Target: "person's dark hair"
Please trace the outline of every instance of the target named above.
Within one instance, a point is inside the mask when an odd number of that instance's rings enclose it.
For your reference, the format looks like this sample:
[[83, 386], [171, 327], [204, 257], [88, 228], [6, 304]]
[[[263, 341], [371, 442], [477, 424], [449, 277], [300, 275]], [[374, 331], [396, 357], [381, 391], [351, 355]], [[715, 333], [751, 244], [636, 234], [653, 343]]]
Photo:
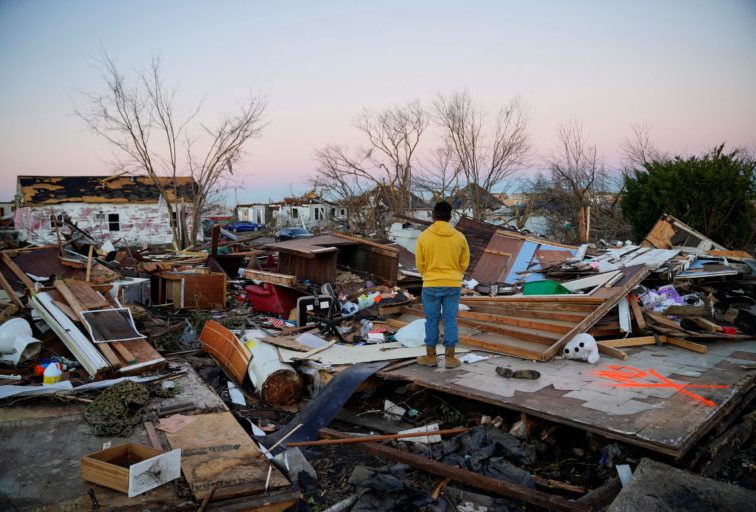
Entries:
[[440, 202], [436, 203], [433, 209], [433, 219], [441, 221], [448, 221], [447, 222], [451, 220], [452, 207], [449, 203], [445, 201]]

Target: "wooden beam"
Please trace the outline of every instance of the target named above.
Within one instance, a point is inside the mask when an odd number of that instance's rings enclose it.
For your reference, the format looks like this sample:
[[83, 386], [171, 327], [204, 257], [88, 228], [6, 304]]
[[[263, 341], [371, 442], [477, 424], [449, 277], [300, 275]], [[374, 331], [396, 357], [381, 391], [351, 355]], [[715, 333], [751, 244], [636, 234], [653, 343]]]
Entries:
[[[656, 344], [656, 340], [655, 336], [644, 336], [640, 337], [626, 338], [610, 340], [601, 340], [600, 343], [608, 347], [619, 348], [648, 345], [652, 345]], [[666, 337], [662, 336], [662, 343]]]
[[19, 308], [15, 304], [11, 304], [4, 309], [0, 312], [0, 323], [4, 322], [10, 318], [18, 312]]
[[5, 292], [11, 302], [21, 310], [23, 309], [23, 305], [13, 289], [3, 274], [0, 271], [0, 286]]
[[642, 309], [641, 308], [637, 301], [637, 297], [635, 293], [628, 294], [628, 299], [632, 312], [636, 322], [637, 328], [643, 330], [647, 328], [646, 324]]
[[[363, 443], [354, 445], [369, 453], [378, 457], [406, 464], [416, 469], [426, 472], [505, 497], [517, 499], [527, 503], [539, 506], [549, 510], [571, 512], [590, 512], [591, 506], [567, 500], [561, 497], [494, 478], [482, 475], [471, 471], [432, 460], [422, 456], [374, 443]], [[320, 434], [324, 437], [336, 439], [347, 439], [353, 437], [333, 429], [321, 429]]]
[[607, 355], [614, 358], [622, 360], [626, 360], [629, 356], [624, 352], [616, 348], [609, 346], [603, 344], [603, 342], [597, 342], [598, 349], [600, 353]]
[[34, 284], [31, 280], [6, 253], [2, 253], [2, 259], [5, 264], [23, 284], [28, 290], [32, 291], [35, 289]]
[[93, 259], [93, 254], [94, 246], [90, 244], [89, 247], [87, 260], [86, 271], [85, 282], [90, 282]]
[[[128, 364], [133, 364], [137, 362], [136, 357], [125, 347], [123, 343], [119, 342], [113, 342], [109, 343], [118, 353], [121, 358]], [[103, 345], [108, 345], [104, 343], [100, 343], [96, 345], [98, 346]]]
[[708, 346], [700, 344], [677, 338], [670, 336], [666, 336], [666, 342], [672, 345], [689, 350], [700, 353], [706, 353], [708, 350]]

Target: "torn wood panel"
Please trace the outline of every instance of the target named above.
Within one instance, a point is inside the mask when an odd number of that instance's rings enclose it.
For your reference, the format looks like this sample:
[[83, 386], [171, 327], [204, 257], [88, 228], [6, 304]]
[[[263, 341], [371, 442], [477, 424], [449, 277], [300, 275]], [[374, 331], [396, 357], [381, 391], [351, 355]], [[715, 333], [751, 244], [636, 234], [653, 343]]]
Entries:
[[[181, 469], [196, 500], [203, 500], [214, 486], [213, 501], [228, 498], [259, 494], [266, 490], [266, 481], [270, 465], [265, 457], [260, 457], [260, 450], [230, 412], [196, 415], [196, 420], [174, 433], [165, 433], [172, 448], [182, 450]], [[277, 468], [272, 467], [268, 490], [280, 489], [290, 485], [285, 476]]]

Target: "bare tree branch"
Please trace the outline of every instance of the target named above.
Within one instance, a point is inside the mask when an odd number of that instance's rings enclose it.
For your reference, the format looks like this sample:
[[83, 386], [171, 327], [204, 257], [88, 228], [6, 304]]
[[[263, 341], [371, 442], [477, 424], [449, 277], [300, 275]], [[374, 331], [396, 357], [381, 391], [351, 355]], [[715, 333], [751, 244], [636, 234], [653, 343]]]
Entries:
[[518, 98], [514, 98], [498, 112], [493, 122], [489, 126], [482, 108], [476, 105], [468, 91], [453, 93], [447, 96], [439, 95], [434, 105], [436, 121], [443, 131], [445, 144], [452, 148], [457, 167], [467, 185], [467, 199], [474, 218], [481, 219], [485, 216], [488, 194], [492, 193], [494, 189], [503, 187], [524, 163], [530, 149], [527, 131], [527, 119], [524, 106]]
[[[163, 82], [160, 58], [153, 58], [147, 71], [136, 71], [134, 85], [130, 84], [110, 56], [103, 52], [100, 67], [105, 89], [104, 93], [85, 94], [83, 105], [75, 107], [75, 112], [92, 132], [104, 138], [125, 156], [120, 167], [142, 171], [151, 178], [165, 203], [170, 219], [176, 218], [177, 222], [170, 221], [175, 247], [179, 248], [196, 243], [201, 227], [201, 217], [208, 195], [221, 178], [232, 170], [232, 165], [240, 158], [244, 144], [261, 133], [265, 101], [253, 95], [236, 115], [225, 117], [214, 130], [202, 126], [204, 138], [210, 141], [209, 147], [203, 151], [199, 149], [200, 143], [189, 136], [189, 126], [199, 113], [201, 102], [185, 117], [179, 114], [175, 105], [176, 90], [167, 90]], [[190, 175], [197, 184], [190, 199], [192, 220], [191, 233], [186, 233], [184, 210], [186, 206], [180, 197], [177, 178], [181, 175]], [[195, 153], [202, 154], [198, 160]]]

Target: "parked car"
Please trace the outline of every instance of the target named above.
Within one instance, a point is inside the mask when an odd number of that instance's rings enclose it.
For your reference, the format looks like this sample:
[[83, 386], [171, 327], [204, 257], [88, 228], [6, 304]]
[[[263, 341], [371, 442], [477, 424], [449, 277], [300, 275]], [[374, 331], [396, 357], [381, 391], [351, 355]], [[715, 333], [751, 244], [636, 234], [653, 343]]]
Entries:
[[247, 221], [236, 221], [238, 222], [229, 223], [225, 228], [230, 231], [235, 232], [253, 232], [258, 231], [264, 228], [264, 224], [255, 223]]
[[276, 241], [283, 241], [295, 239], [308, 237], [312, 237], [313, 235], [303, 228], [285, 228], [278, 231], [275, 235]]

